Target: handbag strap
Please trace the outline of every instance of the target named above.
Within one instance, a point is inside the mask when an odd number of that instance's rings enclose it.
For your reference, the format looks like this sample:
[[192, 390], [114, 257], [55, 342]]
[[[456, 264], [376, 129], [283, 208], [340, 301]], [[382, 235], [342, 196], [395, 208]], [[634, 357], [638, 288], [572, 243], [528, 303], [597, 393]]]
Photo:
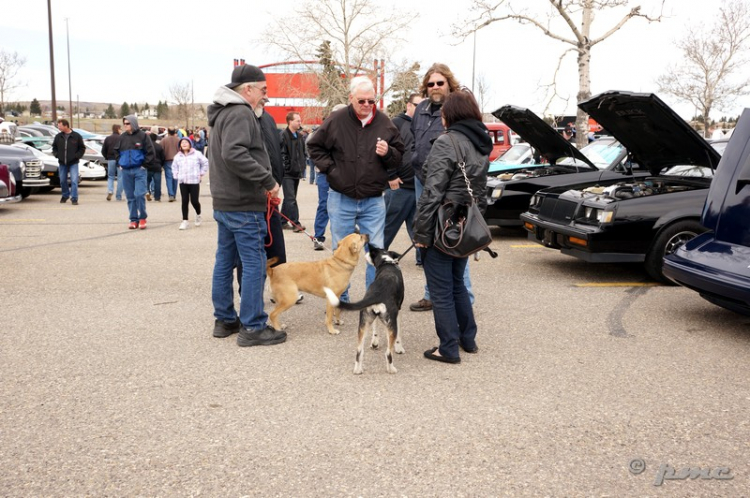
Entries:
[[465, 167], [466, 163], [464, 158], [459, 149], [451, 133], [449, 132], [447, 133], [453, 145], [456, 152], [457, 161], [457, 165], [463, 175], [464, 179], [466, 183], [467, 189], [472, 201], [474, 200], [473, 191], [470, 184], [470, 181], [467, 176]]

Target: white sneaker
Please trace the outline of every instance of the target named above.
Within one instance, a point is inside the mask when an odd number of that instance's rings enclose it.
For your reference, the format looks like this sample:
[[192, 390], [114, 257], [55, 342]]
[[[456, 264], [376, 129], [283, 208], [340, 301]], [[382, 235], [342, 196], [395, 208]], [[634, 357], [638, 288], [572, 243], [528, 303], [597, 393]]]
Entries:
[[188, 222], [187, 220], [183, 220], [180, 225], [179, 228], [179, 230], [186, 230], [188, 227]]
[[201, 215], [197, 215], [195, 219], [195, 225], [196, 227], [201, 225], [202, 221], [202, 219]]

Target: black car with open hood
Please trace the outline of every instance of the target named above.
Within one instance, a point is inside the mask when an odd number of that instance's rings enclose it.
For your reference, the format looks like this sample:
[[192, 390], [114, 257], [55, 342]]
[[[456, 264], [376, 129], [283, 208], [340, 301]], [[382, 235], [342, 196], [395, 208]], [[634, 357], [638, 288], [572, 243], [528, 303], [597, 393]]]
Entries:
[[725, 142], [709, 144], [656, 95], [612, 91], [597, 95], [579, 105], [626, 147], [632, 160], [650, 171], [651, 176], [606, 183], [598, 182], [546, 189], [537, 193], [528, 210], [521, 217], [530, 239], [569, 255], [591, 262], [643, 262], [650, 277], [667, 282], [662, 272], [663, 257], [705, 230], [700, 223], [700, 216], [711, 180]]
[[612, 137], [603, 137], [589, 144], [580, 150], [566, 140], [552, 127], [527, 108], [507, 105], [498, 109], [492, 115], [502, 120], [516, 133], [529, 143], [550, 164], [520, 166], [487, 179], [487, 207], [484, 215], [488, 225], [507, 226], [521, 226], [520, 214], [528, 210], [531, 198], [540, 189], [556, 186], [567, 186], [588, 182], [615, 182], [625, 178], [644, 177], [649, 175], [649, 171], [640, 165], [629, 161], [625, 147]]

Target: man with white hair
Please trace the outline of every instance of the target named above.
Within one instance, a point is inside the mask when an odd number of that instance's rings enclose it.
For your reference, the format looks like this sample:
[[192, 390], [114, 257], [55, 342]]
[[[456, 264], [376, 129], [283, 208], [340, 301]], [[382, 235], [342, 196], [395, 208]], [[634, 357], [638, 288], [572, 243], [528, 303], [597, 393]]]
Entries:
[[[389, 170], [395, 171], [400, 165], [404, 148], [399, 131], [387, 116], [376, 109], [375, 90], [372, 82], [367, 76], [353, 78], [350, 85], [349, 106], [330, 115], [308, 141], [308, 151], [313, 162], [320, 172], [326, 174], [330, 189], [328, 199], [328, 211], [330, 220], [333, 249], [337, 247], [338, 241], [359, 228], [360, 233], [368, 235], [370, 244], [380, 248], [384, 246], [385, 211], [384, 192], [388, 186]], [[375, 268], [368, 264], [366, 275], [366, 285], [368, 288], [375, 276]], [[342, 295], [342, 300], [348, 300], [348, 291]]]

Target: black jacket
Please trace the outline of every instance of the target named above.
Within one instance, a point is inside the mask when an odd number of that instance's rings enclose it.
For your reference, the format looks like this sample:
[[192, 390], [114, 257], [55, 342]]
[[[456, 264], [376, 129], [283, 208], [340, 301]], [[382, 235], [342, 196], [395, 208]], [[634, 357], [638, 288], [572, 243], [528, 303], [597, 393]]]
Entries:
[[101, 152], [106, 160], [116, 160], [116, 154], [115, 150], [120, 139], [120, 134], [113, 133], [105, 138], [103, 143]]
[[413, 153], [412, 160], [412, 164], [416, 175], [424, 185], [425, 180], [424, 175], [423, 166], [429, 154], [435, 139], [445, 131], [441, 119], [441, 112], [439, 108], [433, 112], [430, 99], [424, 99], [416, 108], [413, 116], [411, 129], [413, 136], [414, 144], [412, 148]]
[[156, 172], [160, 172], [162, 168], [165, 161], [165, 154], [164, 150], [161, 145], [157, 143], [158, 135], [154, 134], [150, 134], [149, 136], [152, 142], [154, 149], [154, 159], [151, 165], [146, 165], [149, 171]]
[[77, 164], [84, 155], [86, 148], [82, 136], [74, 131], [68, 134], [62, 132], [58, 133], [54, 138], [52, 147], [54, 156], [58, 159], [59, 164], [66, 165], [70, 165]]
[[282, 157], [279, 131], [272, 116], [264, 111], [259, 120], [260, 125], [263, 137], [264, 144], [270, 160], [273, 177], [280, 186], [284, 177], [284, 167]]
[[412, 164], [413, 146], [414, 138], [411, 130], [412, 118], [406, 114], [402, 113], [392, 119], [393, 124], [399, 129], [400, 135], [403, 142], [405, 150], [400, 167], [396, 170], [394, 174], [390, 176], [389, 180], [393, 180], [396, 178], [400, 178], [402, 182], [400, 188], [415, 190], [414, 179], [414, 170]]
[[[459, 131], [452, 128], [449, 132], [440, 136], [435, 140], [424, 167], [425, 181], [424, 190], [417, 203], [417, 212], [414, 219], [414, 241], [429, 246], [433, 244], [437, 210], [444, 200], [452, 200], [466, 205], [470, 198], [465, 179], [457, 163], [457, 148], [466, 163], [465, 169], [470, 182], [474, 199], [483, 212], [486, 207], [486, 190], [487, 172], [489, 165], [488, 157], [492, 147], [492, 142], [482, 123], [475, 121], [471, 129], [463, 128]], [[484, 138], [480, 129], [484, 128]]]
[[297, 179], [302, 178], [306, 164], [305, 143], [305, 139], [300, 129], [298, 130], [296, 138], [292, 133], [288, 127], [281, 132], [281, 155], [284, 167], [284, 174], [286, 178], [292, 178]]
[[[401, 163], [404, 147], [398, 130], [386, 115], [376, 110], [374, 115], [364, 127], [350, 104], [346, 109], [342, 109], [331, 114], [308, 140], [307, 145], [311, 159], [320, 172], [326, 174], [330, 187], [336, 191], [352, 198], [359, 199], [380, 196], [388, 186], [389, 170], [395, 171]], [[376, 154], [376, 143], [379, 138], [389, 143], [389, 149], [385, 156], [381, 157]]]

